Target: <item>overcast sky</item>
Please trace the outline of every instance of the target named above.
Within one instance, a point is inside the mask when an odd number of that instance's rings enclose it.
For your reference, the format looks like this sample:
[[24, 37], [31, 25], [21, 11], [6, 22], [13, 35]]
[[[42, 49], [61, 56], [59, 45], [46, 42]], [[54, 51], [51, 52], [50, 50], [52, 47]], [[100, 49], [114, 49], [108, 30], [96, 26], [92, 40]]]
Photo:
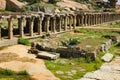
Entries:
[[[120, 0], [118, 0], [118, 4], [120, 4]], [[105, 0], [103, 1], [107, 1], [109, 0]]]

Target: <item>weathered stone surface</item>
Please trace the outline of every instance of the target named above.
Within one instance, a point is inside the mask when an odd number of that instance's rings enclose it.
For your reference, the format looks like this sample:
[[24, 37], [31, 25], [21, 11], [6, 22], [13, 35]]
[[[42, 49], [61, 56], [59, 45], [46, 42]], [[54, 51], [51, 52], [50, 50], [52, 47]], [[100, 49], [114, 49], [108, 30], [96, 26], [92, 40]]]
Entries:
[[106, 62], [110, 62], [108, 61], [112, 60], [113, 56], [112, 54], [108, 53], [106, 53], [101, 59]]
[[[10, 46], [4, 49], [5, 50], [0, 50], [1, 58], [3, 58], [3, 56], [7, 58], [3, 60], [5, 61], [0, 63], [0, 67], [4, 69], [8, 69], [18, 72], [18, 71], [22, 71], [26, 70], [30, 75], [31, 78], [35, 80], [60, 80], [58, 79], [47, 69], [43, 60], [42, 59], [38, 59], [34, 56], [36, 55], [30, 54], [27, 53], [27, 52], [30, 47], [22, 45], [13, 45], [15, 46]], [[7, 55], [3, 55], [3, 53], [10, 53]], [[9, 56], [9, 61], [6, 62], [6, 60]], [[15, 55], [19, 55], [15, 58], [13, 56], [17, 56]], [[16, 58], [20, 60], [19, 61], [17, 60], [16, 59]], [[12, 59], [10, 58], [14, 58], [15, 59]], [[14, 53], [13, 54], [13, 55], [10, 54]], [[32, 61], [35, 60], [35, 62]], [[27, 57], [27, 61], [26, 59]], [[29, 58], [29, 62], [28, 60]]]
[[5, 10], [6, 6], [6, 0], [0, 0], [0, 9]]
[[78, 9], [87, 10], [88, 10], [88, 7], [86, 5], [75, 2], [71, 0], [63, 0], [59, 2], [58, 1], [57, 5], [64, 8], [69, 8], [70, 10], [74, 10], [74, 11]]
[[100, 51], [104, 52], [108, 50], [110, 48], [112, 44], [112, 40], [110, 39], [104, 43], [100, 46]]
[[23, 8], [25, 5], [25, 4], [20, 2], [16, 0], [7, 0], [6, 7], [7, 10], [16, 11], [20, 11], [22, 7]]
[[112, 62], [108, 63], [104, 63], [100, 68], [100, 69], [93, 72], [89, 72], [86, 74], [85, 74], [83, 78], [79, 79], [80, 80], [120, 80], [120, 57], [116, 57]]

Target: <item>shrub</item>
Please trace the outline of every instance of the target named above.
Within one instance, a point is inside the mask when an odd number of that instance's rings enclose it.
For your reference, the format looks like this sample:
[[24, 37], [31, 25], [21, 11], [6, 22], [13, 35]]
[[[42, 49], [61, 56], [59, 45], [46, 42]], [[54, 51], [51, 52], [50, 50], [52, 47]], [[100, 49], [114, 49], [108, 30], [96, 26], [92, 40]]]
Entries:
[[18, 41], [19, 44], [21, 44], [25, 45], [30, 46], [30, 43], [28, 39], [19, 38]]
[[85, 61], [88, 63], [92, 62], [94, 60], [90, 57], [86, 57]]
[[11, 75], [14, 75], [16, 73], [14, 71], [7, 69], [0, 69], [0, 74], [3, 75], [9, 75], [7, 76]]
[[65, 41], [63, 41], [61, 42], [63, 46], [74, 45], [78, 44], [79, 42], [79, 40], [75, 38], [71, 38]]
[[21, 71], [16, 74], [20, 75], [30, 75], [25, 71]]

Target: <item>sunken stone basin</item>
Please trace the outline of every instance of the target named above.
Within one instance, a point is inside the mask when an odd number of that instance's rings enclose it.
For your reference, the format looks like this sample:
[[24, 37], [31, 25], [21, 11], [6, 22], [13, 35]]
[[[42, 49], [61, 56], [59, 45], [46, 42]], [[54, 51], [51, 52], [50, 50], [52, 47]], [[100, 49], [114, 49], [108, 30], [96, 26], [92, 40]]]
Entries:
[[[45, 40], [40, 42], [36, 42], [32, 43], [35, 45], [33, 46], [34, 45], [30, 46], [35, 48], [34, 49], [41, 51], [55, 52], [56, 53], [60, 54], [60, 57], [67, 58], [72, 58], [70, 57], [77, 58], [81, 56], [85, 57], [89, 57], [93, 59], [95, 59], [98, 52], [102, 51], [103, 52], [109, 49], [112, 43], [112, 41], [110, 38], [109, 40], [103, 41], [102, 42], [98, 44], [94, 44], [96, 46], [92, 47], [94, 46], [89, 44], [90, 43], [84, 43], [87, 44], [83, 46], [82, 43], [81, 43], [77, 45], [71, 46], [72, 45], [64, 46], [60, 45], [60, 42], [57, 42], [53, 40], [49, 40], [45, 41]], [[92, 42], [94, 43], [94, 41]]]

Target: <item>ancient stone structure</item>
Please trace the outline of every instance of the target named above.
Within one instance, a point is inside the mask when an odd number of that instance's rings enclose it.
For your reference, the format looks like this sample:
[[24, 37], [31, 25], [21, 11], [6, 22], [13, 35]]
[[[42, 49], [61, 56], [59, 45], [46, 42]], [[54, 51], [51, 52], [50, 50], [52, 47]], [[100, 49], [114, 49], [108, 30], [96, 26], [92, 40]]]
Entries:
[[[7, 37], [8, 39], [12, 39], [16, 37], [16, 35], [20, 37], [26, 38], [27, 37], [37, 37], [45, 34], [49, 34], [59, 32], [69, 31], [82, 26], [89, 26], [101, 24], [109, 22], [116, 21], [120, 20], [120, 13], [114, 12], [76, 12], [78, 13], [70, 14], [71, 13], [63, 14], [64, 13], [59, 14], [55, 14], [39, 13], [0, 13], [0, 23], [4, 21], [2, 20], [6, 20], [8, 23], [8, 25], [6, 31], [3, 31], [5, 30], [1, 28], [0, 34], [1, 36], [1, 38]], [[13, 26], [14, 20], [17, 20], [18, 24], [16, 25], [18, 26], [16, 30], [16, 32]], [[7, 35], [5, 34], [6, 32], [7, 34]]]

